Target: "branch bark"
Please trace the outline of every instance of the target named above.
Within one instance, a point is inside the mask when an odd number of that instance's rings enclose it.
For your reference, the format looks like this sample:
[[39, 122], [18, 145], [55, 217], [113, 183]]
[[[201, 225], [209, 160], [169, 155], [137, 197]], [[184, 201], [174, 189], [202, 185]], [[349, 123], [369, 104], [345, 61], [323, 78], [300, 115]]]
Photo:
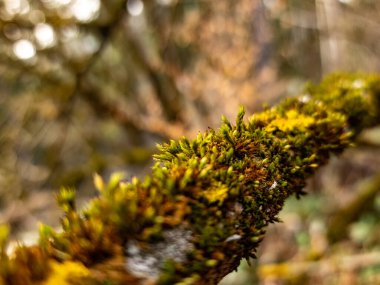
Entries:
[[77, 210], [75, 204], [75, 190], [64, 188], [56, 198], [63, 210], [62, 231], [58, 233], [46, 226], [40, 227], [40, 244], [30, 247], [18, 247], [10, 257], [5, 251], [6, 229], [0, 230], [0, 284], [20, 285], [37, 284], [106, 284], [216, 284], [227, 274], [236, 268], [242, 258], [255, 257], [255, 252], [265, 234], [266, 225], [278, 221], [278, 214], [289, 195], [302, 196], [306, 179], [312, 175], [318, 167], [326, 163], [332, 153], [339, 153], [349, 146], [361, 130], [380, 123], [380, 78], [376, 76], [354, 75], [336, 75], [328, 78], [319, 86], [308, 86], [303, 95], [287, 99], [277, 106], [250, 117], [247, 123], [243, 121], [244, 111], [240, 110], [234, 126], [224, 118], [220, 128], [215, 131], [210, 129], [191, 141], [185, 138], [162, 145], [151, 174], [143, 180], [135, 178], [126, 183], [119, 174], [114, 174], [107, 184], [97, 175], [93, 180], [100, 193], [99, 197], [93, 200], [82, 210]]

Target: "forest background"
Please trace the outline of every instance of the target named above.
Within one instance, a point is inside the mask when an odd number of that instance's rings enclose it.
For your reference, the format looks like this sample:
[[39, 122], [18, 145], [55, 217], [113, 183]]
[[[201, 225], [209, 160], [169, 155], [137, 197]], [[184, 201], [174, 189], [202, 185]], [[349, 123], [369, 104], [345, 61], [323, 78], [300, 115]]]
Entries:
[[[222, 114], [233, 121], [241, 104], [250, 114], [287, 96], [297, 95], [306, 81], [318, 82], [323, 76], [337, 70], [373, 72], [380, 72], [380, 2], [375, 0], [106, 0], [0, 0], [0, 223], [11, 224], [13, 238], [28, 242], [34, 239], [38, 221], [57, 226], [60, 214], [53, 196], [62, 185], [77, 188], [80, 205], [97, 194], [92, 185], [92, 174], [98, 173], [105, 177], [116, 171], [122, 171], [128, 180], [135, 175], [140, 177], [149, 172], [156, 143], [183, 136], [193, 137], [200, 131], [218, 126]], [[308, 182], [307, 195], [300, 201], [290, 199], [281, 215], [282, 223], [270, 226], [256, 260], [252, 260], [250, 268], [244, 261], [238, 272], [226, 277], [221, 284], [380, 284], [380, 128], [363, 133], [356, 147], [333, 160]]]

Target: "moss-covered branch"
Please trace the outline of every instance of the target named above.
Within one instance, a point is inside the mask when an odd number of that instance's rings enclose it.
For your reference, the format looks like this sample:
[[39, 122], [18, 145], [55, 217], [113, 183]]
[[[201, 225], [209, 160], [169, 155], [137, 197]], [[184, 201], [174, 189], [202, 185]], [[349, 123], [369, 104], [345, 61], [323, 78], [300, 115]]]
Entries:
[[5, 250], [5, 228], [0, 235], [0, 284], [19, 285], [42, 284], [216, 284], [224, 276], [236, 268], [242, 258], [253, 257], [269, 223], [276, 221], [286, 198], [291, 195], [302, 196], [306, 180], [319, 167], [326, 163], [331, 153], [339, 153], [351, 144], [361, 129], [380, 123], [380, 78], [376, 76], [352, 75], [335, 75], [328, 78], [319, 86], [308, 86], [300, 96], [286, 99], [277, 106], [244, 120], [244, 111], [240, 110], [234, 125], [223, 118], [221, 127], [216, 131], [211, 129], [191, 140], [185, 138], [162, 145], [151, 174], [142, 180], [135, 178], [130, 182], [123, 181], [121, 176], [114, 174], [107, 184], [99, 176], [95, 176], [95, 184], [101, 194], [80, 211], [75, 208], [75, 190], [63, 189], [57, 199], [65, 214], [62, 219], [62, 232], [57, 233], [47, 226], [41, 226], [40, 243], [33, 247], [18, 247], [10, 257]]

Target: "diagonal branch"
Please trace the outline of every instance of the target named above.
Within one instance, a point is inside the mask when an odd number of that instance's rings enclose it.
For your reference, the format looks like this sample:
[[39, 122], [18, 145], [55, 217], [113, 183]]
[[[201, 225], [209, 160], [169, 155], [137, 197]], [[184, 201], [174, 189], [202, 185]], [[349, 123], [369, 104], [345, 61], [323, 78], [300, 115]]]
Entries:
[[244, 122], [244, 110], [240, 110], [234, 126], [224, 118], [221, 127], [215, 131], [211, 129], [191, 141], [185, 138], [162, 145], [151, 174], [142, 181], [134, 177], [131, 182], [126, 182], [120, 174], [115, 173], [107, 184], [98, 176], [93, 177], [100, 196], [90, 202], [84, 210], [78, 211], [75, 204], [75, 190], [63, 189], [57, 197], [58, 204], [63, 208], [62, 232], [58, 233], [46, 226], [41, 227], [39, 244], [33, 247], [18, 247], [11, 257], [6, 253], [6, 228], [0, 228], [0, 284], [18, 285], [31, 284], [52, 284], [58, 282], [84, 285], [95, 284], [186, 284], [209, 285], [216, 284], [227, 274], [236, 268], [242, 258], [254, 257], [268, 224], [278, 221], [278, 215], [286, 199], [292, 195], [301, 196], [307, 179], [322, 165], [326, 163], [332, 153], [339, 153], [349, 147], [362, 129], [380, 124], [380, 76], [373, 76], [341, 74], [329, 77], [319, 86], [308, 86], [305, 91], [307, 95], [289, 98], [270, 109], [254, 115]]

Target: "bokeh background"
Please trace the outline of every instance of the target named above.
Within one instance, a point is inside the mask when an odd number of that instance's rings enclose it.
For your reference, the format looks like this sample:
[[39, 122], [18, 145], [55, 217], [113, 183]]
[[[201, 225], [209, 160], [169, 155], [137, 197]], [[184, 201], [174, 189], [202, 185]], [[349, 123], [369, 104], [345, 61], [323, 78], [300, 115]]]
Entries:
[[[249, 114], [262, 109], [264, 105], [273, 105], [282, 98], [300, 92], [305, 81], [318, 82], [322, 76], [337, 70], [380, 72], [380, 1], [374, 0], [96, 0], [0, 0], [0, 222], [12, 225], [12, 238], [28, 242], [34, 239], [39, 220], [53, 226], [58, 225], [60, 212], [55, 205], [54, 194], [62, 185], [78, 188], [79, 205], [97, 194], [92, 185], [92, 174], [98, 173], [105, 177], [115, 171], [123, 171], [128, 179], [149, 173], [156, 143], [185, 136], [192, 137], [210, 127], [217, 127], [222, 114], [233, 120], [240, 104], [244, 106]], [[356, 147], [333, 159], [308, 182], [307, 195], [300, 201], [290, 199], [281, 215], [282, 223], [271, 225], [258, 254], [260, 259], [242, 263], [237, 273], [232, 273], [222, 281], [222, 285], [265, 284], [380, 284], [380, 129], [372, 129], [362, 135]]]

